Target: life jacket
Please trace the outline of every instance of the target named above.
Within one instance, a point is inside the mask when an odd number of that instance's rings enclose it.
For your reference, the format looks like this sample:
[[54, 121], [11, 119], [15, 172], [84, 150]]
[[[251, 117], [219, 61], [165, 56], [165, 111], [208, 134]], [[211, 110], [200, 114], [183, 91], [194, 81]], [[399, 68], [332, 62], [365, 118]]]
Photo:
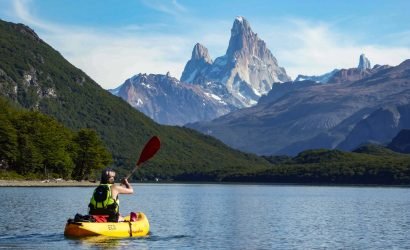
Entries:
[[89, 215], [109, 215], [109, 221], [117, 221], [119, 214], [119, 204], [118, 195], [115, 200], [112, 196], [111, 188], [112, 184], [100, 184], [94, 191], [89, 204]]

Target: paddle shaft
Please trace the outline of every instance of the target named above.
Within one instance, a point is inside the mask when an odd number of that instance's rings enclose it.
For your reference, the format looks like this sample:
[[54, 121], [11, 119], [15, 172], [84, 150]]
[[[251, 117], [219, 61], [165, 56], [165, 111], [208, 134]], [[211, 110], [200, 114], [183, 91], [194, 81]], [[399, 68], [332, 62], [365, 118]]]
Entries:
[[133, 173], [138, 169], [139, 165], [135, 165], [137, 166], [131, 171], [131, 173], [126, 176], [125, 179], [127, 179], [131, 176], [132, 176]]
[[146, 144], [143, 149], [140, 155], [139, 159], [131, 173], [127, 175], [125, 179], [128, 179], [141, 165], [143, 163], [147, 161], [154, 156], [159, 149], [160, 147], [160, 141], [158, 137], [157, 136], [153, 136]]

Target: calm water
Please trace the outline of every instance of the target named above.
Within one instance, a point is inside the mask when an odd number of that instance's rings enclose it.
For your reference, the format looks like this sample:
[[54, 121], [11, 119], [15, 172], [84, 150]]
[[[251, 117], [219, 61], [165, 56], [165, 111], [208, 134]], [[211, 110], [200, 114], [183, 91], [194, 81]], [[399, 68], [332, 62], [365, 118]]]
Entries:
[[270, 186], [266, 185], [216, 185], [202, 184], [194, 185], [172, 184], [134, 184], [134, 194], [121, 196], [121, 212], [125, 214], [132, 210], [145, 212], [150, 221], [151, 233], [149, 237], [143, 238], [110, 239], [94, 237], [82, 240], [68, 239], [64, 237], [63, 232], [66, 220], [77, 212], [85, 214], [93, 188], [76, 188], [72, 187], [58, 188], [0, 188], [1, 203], [0, 210], [0, 248], [37, 249], [86, 249], [90, 248], [107, 249], [243, 249], [410, 249], [410, 188], [353, 187]]

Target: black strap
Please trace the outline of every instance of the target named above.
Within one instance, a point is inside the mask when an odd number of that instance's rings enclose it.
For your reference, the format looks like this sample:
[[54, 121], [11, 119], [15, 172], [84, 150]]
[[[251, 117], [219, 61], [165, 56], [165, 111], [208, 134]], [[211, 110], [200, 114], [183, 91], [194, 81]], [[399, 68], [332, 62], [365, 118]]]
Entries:
[[130, 237], [132, 237], [132, 225], [131, 221], [128, 221], [129, 225], [129, 229], [130, 227], [129, 232]]

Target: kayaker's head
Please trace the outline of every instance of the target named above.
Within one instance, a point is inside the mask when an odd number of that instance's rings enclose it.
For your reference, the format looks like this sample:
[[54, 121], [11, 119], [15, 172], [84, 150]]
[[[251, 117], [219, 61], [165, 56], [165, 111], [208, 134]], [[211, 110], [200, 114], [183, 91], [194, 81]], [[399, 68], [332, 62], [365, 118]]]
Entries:
[[102, 171], [100, 183], [103, 184], [114, 184], [115, 176], [116, 175], [115, 171], [109, 168], [107, 168]]

